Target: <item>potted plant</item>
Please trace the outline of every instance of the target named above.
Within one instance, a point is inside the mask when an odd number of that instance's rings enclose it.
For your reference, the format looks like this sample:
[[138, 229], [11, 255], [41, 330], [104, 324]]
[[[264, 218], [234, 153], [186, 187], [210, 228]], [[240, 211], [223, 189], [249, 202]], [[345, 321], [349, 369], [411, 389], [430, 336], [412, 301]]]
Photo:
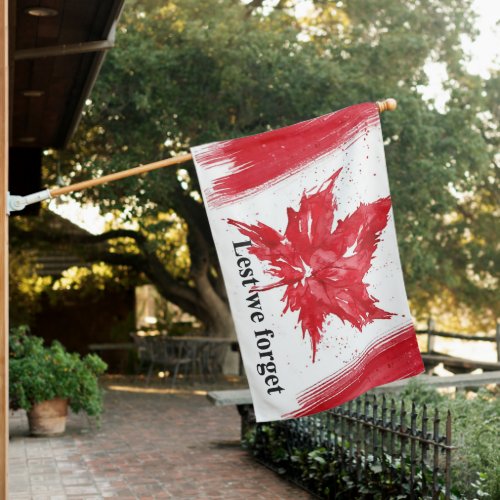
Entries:
[[64, 432], [68, 405], [75, 412], [84, 411], [91, 416], [99, 416], [102, 412], [102, 392], [98, 383], [98, 376], [106, 371], [107, 365], [99, 356], [91, 354], [81, 358], [79, 354], [67, 352], [60, 342], [55, 341], [48, 347], [44, 346], [43, 339], [28, 334], [28, 327], [19, 327], [12, 330], [9, 340], [9, 368], [10, 408], [15, 409], [23, 409], [27, 411], [30, 428], [32, 435], [52, 435]]

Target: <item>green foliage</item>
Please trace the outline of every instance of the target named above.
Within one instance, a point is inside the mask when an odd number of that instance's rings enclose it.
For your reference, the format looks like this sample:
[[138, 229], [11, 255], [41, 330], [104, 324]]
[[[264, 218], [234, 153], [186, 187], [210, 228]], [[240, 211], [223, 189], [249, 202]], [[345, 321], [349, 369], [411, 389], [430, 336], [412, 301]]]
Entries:
[[415, 401], [421, 410], [423, 403], [439, 409], [441, 416], [450, 410], [452, 417], [452, 443], [456, 448], [452, 453], [452, 483], [454, 491], [463, 498], [475, 498], [483, 495], [489, 498], [500, 498], [500, 448], [498, 444], [500, 440], [500, 399], [498, 395], [485, 389], [480, 389], [477, 393], [459, 391], [453, 396], [440, 394], [437, 390], [417, 382], [411, 381], [400, 396], [408, 402]]
[[[296, 18], [293, 0], [272, 3], [252, 2], [245, 6], [240, 0], [175, 0], [167, 3], [156, 0], [131, 0], [127, 4], [117, 35], [117, 45], [108, 56], [84, 116], [78, 136], [64, 160], [63, 174], [74, 181], [185, 152], [191, 145], [261, 132], [309, 118], [356, 103], [391, 96], [398, 98], [400, 110], [382, 117], [396, 224], [407, 289], [415, 315], [425, 316], [431, 303], [446, 294], [448, 307], [458, 311], [466, 306], [491, 325], [498, 296], [494, 275], [499, 263], [494, 244], [498, 230], [495, 157], [499, 144], [498, 119], [499, 76], [495, 73], [489, 81], [467, 73], [460, 39], [474, 36], [471, 0], [393, 0], [328, 2], [314, 1], [315, 9], [305, 17]], [[189, 217], [186, 205], [199, 203], [200, 195], [192, 165], [182, 169], [166, 169], [74, 195], [98, 202], [104, 211], [116, 209], [138, 224], [144, 234], [165, 234], [160, 215], [172, 210], [185, 220], [191, 257], [199, 252], [192, 237], [195, 230], [208, 228], [203, 216]], [[427, 82], [426, 63], [440, 63], [449, 75], [444, 88], [450, 95], [443, 111], [421, 97]], [[149, 247], [160, 253], [167, 269], [186, 252], [182, 241], [170, 248], [163, 237], [151, 236]], [[194, 271], [188, 258], [181, 259], [185, 268], [178, 279], [191, 279]], [[217, 270], [216, 263], [210, 270], [212, 278]], [[209, 235], [204, 244], [212, 246]]]
[[[299, 446], [291, 446], [289, 437], [280, 423], [259, 424], [257, 430], [246, 435], [246, 443], [256, 457], [269, 464], [278, 472], [296, 481], [323, 498], [406, 498], [409, 491], [409, 485], [401, 483], [401, 462], [384, 455], [384, 464], [373, 463], [373, 457], [362, 454], [359, 459], [363, 474], [362, 480], [348, 470], [356, 470], [356, 457], [348, 454], [350, 443], [339, 440], [339, 446], [336, 451], [333, 446], [326, 448], [316, 446], [311, 436], [303, 435]], [[450, 410], [452, 417], [452, 445], [456, 448], [452, 451], [451, 472], [452, 498], [468, 499], [477, 498], [500, 499], [500, 449], [498, 445], [500, 437], [500, 400], [495, 393], [482, 389], [475, 393], [458, 392], [455, 396], [443, 395], [434, 389], [419, 383], [411, 382], [400, 395], [409, 408], [414, 401], [420, 418], [425, 404], [433, 410], [428, 414], [432, 417], [436, 407], [443, 416]], [[424, 471], [416, 464], [416, 482], [412, 490], [417, 499], [422, 489], [424, 474], [427, 486], [432, 483], [432, 469], [427, 467]], [[442, 420], [439, 432], [444, 432]], [[443, 494], [445, 485], [439, 484]]]
[[98, 383], [98, 377], [106, 370], [107, 366], [98, 355], [91, 354], [81, 358], [77, 353], [68, 353], [59, 342], [54, 341], [50, 347], [45, 347], [41, 338], [29, 335], [27, 327], [19, 327], [12, 330], [9, 339], [9, 368], [10, 404], [12, 408], [30, 410], [33, 404], [58, 397], [69, 399], [69, 404], [73, 411], [78, 412], [82, 410], [92, 416], [99, 416], [102, 412], [102, 392]]
[[457, 448], [453, 453], [452, 482], [460, 493], [466, 498], [474, 498], [485, 497], [495, 499], [500, 498], [500, 399], [485, 390], [480, 390], [477, 394], [460, 392], [453, 398], [445, 398], [442, 406], [452, 412], [453, 418], [453, 443]]
[[414, 379], [411, 379], [402, 391], [400, 396], [407, 403], [407, 407], [411, 407], [411, 403], [415, 403], [418, 408], [420, 408], [424, 405], [431, 405], [435, 407], [442, 403], [446, 398], [433, 387], [425, 385]]
[[[86, 262], [86, 267], [69, 267], [59, 275], [39, 275], [45, 265], [41, 263], [47, 257], [59, 252], [73, 256], [78, 256], [83, 245], [79, 242], [73, 242], [70, 234], [65, 233], [55, 242], [50, 239], [57, 234], [63, 220], [48, 210], [42, 209], [38, 217], [14, 217], [9, 222], [9, 320], [12, 326], [29, 324], [36, 330], [37, 316], [42, 312], [45, 304], [50, 303], [51, 306], [65, 308], [81, 301], [93, 301], [103, 292], [119, 292], [130, 289], [139, 281], [137, 275], [125, 266], [111, 266], [98, 262], [88, 265], [84, 255], [81, 262]], [[62, 226], [66, 232], [72, 225], [66, 221]], [[44, 239], [49, 238], [49, 243]]]
[[37, 275], [36, 259], [32, 251], [21, 249], [14, 250], [11, 244], [9, 251], [9, 318], [10, 324], [17, 325], [29, 323], [40, 309], [40, 297], [43, 291], [47, 289], [52, 281], [50, 277], [42, 277]]
[[[356, 456], [349, 453], [349, 443], [345, 443], [345, 447], [339, 446], [335, 449], [332, 444], [330, 448], [317, 447], [309, 440], [310, 436], [303, 436], [300, 446], [291, 446], [286, 434], [279, 424], [262, 424], [251, 434], [247, 437], [247, 444], [256, 458], [286, 477], [297, 483], [315, 495], [327, 499], [373, 499], [380, 500], [388, 498], [409, 498], [410, 486], [408, 475], [405, 482], [401, 482], [401, 461], [384, 455], [382, 459], [383, 463], [373, 461], [373, 456], [361, 452]], [[416, 498], [423, 498], [424, 485], [423, 480], [424, 474], [426, 485], [432, 484], [432, 472], [428, 467], [423, 471], [417, 464], [415, 480], [411, 489]], [[444, 484], [438, 483], [439, 494], [444, 496]]]

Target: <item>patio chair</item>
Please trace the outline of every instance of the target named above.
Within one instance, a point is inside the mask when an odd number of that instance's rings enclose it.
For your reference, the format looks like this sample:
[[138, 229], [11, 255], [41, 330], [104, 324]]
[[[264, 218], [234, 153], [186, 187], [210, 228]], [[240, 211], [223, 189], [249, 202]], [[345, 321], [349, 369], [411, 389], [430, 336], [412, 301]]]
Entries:
[[146, 380], [146, 384], [149, 385], [154, 368], [158, 368], [163, 371], [168, 371], [172, 376], [172, 387], [174, 386], [181, 367], [186, 366], [192, 363], [191, 358], [185, 355], [181, 345], [177, 345], [168, 341], [167, 337], [161, 336], [150, 336], [146, 335], [142, 336], [135, 333], [131, 334], [137, 349], [138, 356], [141, 366], [148, 366]]
[[223, 365], [226, 354], [229, 348], [228, 344], [221, 344], [208, 342], [210, 343], [207, 343], [203, 352], [203, 370], [212, 380], [216, 380], [218, 376], [222, 375], [223, 369]]
[[150, 347], [147, 341], [147, 337], [139, 334], [135, 332], [131, 332], [130, 335], [134, 343], [136, 350], [140, 366], [139, 367], [140, 372], [147, 366], [149, 372], [149, 369], [152, 364], [152, 355]]
[[158, 347], [160, 352], [159, 354], [164, 371], [167, 371], [172, 374], [172, 387], [174, 386], [181, 367], [185, 368], [184, 372], [187, 375], [191, 374], [189, 368], [194, 361], [182, 343], [172, 342], [166, 337], [160, 338], [160, 343]]

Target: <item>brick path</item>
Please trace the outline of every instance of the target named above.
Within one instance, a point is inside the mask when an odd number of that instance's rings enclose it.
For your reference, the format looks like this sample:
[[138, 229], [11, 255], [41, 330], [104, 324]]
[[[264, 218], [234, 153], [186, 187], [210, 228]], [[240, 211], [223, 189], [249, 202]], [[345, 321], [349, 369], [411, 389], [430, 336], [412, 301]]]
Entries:
[[[66, 435], [53, 438], [33, 438], [27, 436], [27, 423], [23, 412], [13, 413], [11, 420], [10, 462], [10, 500], [47, 499], [98, 499], [112, 497], [123, 499], [153, 499], [157, 498], [186, 499], [309, 499], [307, 494], [255, 462], [249, 454], [238, 446], [240, 422], [235, 408], [217, 408], [210, 405], [204, 396], [185, 391], [174, 394], [165, 394], [108, 390], [105, 401], [106, 409], [100, 429], [91, 430], [86, 416], [70, 415]], [[131, 387], [130, 391], [142, 389]]]

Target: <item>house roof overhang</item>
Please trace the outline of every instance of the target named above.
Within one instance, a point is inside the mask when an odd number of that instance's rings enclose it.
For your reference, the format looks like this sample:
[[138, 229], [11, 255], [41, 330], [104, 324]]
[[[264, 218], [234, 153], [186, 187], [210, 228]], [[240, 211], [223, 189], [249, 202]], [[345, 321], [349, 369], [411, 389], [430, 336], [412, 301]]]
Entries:
[[10, 0], [10, 146], [18, 148], [60, 149], [65, 147], [76, 129], [86, 100], [89, 96], [104, 59], [106, 50], [113, 46], [115, 29], [125, 0]]

